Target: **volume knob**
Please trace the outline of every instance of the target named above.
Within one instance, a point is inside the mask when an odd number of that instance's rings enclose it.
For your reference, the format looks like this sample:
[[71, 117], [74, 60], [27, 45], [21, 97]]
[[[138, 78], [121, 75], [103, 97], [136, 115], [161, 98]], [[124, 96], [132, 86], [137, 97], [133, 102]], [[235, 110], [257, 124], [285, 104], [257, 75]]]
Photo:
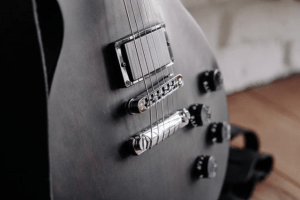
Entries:
[[213, 156], [201, 155], [203, 156], [199, 156], [196, 161], [196, 173], [197, 177], [202, 178], [212, 178], [216, 177], [217, 171], [217, 164], [216, 160]]
[[220, 122], [218, 123], [213, 123], [209, 126], [208, 133], [209, 138], [212, 143], [223, 143], [224, 140], [229, 141], [231, 137], [231, 125], [229, 123], [225, 122]]
[[206, 125], [210, 123], [211, 119], [211, 110], [209, 106], [201, 104], [195, 104], [191, 106], [190, 105], [189, 111], [191, 116], [190, 118], [190, 122], [191, 126], [195, 127], [200, 126]]
[[221, 88], [223, 84], [223, 80], [221, 72], [217, 69], [209, 71], [205, 71], [200, 77], [200, 85], [199, 85], [201, 90], [206, 93], [209, 92], [215, 91]]

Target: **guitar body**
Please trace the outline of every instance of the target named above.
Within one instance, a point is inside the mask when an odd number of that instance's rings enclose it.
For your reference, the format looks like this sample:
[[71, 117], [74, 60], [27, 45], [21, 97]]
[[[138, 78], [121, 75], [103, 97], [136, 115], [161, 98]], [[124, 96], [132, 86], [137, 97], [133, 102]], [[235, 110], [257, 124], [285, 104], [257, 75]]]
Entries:
[[[141, 155], [137, 156], [132, 155], [126, 143], [132, 136], [156, 122], [155, 112], [156, 108], [152, 106], [152, 122], [148, 112], [141, 114], [130, 115], [125, 112], [124, 102], [144, 92], [145, 88], [143, 81], [126, 88], [122, 85], [123, 81], [113, 44], [120, 39], [132, 34], [124, 5], [123, 0], [59, 0], [64, 22], [64, 40], [60, 56], [54, 77], [49, 100], [49, 138], [51, 191], [54, 199], [95, 199], [138, 200], [169, 199], [176, 200], [189, 199], [217, 200], [223, 184], [228, 159], [229, 141], [221, 144], [208, 144], [206, 135], [208, 126], [193, 128], [182, 128], [159, 144]], [[144, 22], [147, 28], [161, 22], [165, 24], [174, 57], [173, 74], [181, 74], [184, 78], [184, 86], [169, 96], [164, 102], [158, 104], [158, 114], [159, 120], [170, 111], [186, 108], [195, 103], [207, 104], [211, 109], [211, 122], [219, 122], [228, 121], [227, 102], [225, 93], [223, 89], [210, 93], [204, 94], [200, 92], [198, 84], [199, 76], [203, 71], [216, 69], [217, 65], [213, 55], [200, 29], [182, 5], [179, 0], [147, 0], [160, 15]], [[211, 179], [199, 179], [192, 176], [196, 158], [201, 155], [212, 155], [216, 158], [218, 165], [217, 177]], [[164, 73], [158, 73], [159, 80]], [[133, 32], [138, 31], [135, 25]], [[129, 8], [130, 1], [126, 0]], [[147, 82], [149, 87], [150, 83], [148, 77]]]

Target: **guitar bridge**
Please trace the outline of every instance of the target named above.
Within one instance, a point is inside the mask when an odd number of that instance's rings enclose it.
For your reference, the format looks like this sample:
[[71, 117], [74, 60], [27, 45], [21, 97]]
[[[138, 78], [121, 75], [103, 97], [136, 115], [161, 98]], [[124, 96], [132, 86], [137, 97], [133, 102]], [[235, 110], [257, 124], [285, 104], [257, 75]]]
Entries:
[[155, 85], [154, 88], [149, 89], [149, 93], [145, 92], [138, 96], [129, 100], [125, 105], [126, 111], [130, 114], [138, 114], [143, 113], [150, 109], [153, 106], [161, 101], [168, 96], [173, 93], [184, 85], [183, 78], [180, 74], [163, 81], [165, 82], [164, 83]]
[[181, 128], [182, 128], [189, 124], [190, 114], [186, 109], [183, 109], [176, 112], [165, 120], [161, 120], [156, 123], [152, 125], [152, 128], [150, 127], [143, 131], [139, 133], [130, 139], [135, 155], [139, 155], [150, 149], [154, 146], [159, 144], [162, 141], [174, 133]]
[[137, 83], [155, 74], [174, 64], [173, 56], [169, 40], [166, 31], [164, 24], [158, 24], [158, 25], [151, 27], [124, 38], [114, 43], [116, 53], [123, 78], [125, 86], [128, 87]]

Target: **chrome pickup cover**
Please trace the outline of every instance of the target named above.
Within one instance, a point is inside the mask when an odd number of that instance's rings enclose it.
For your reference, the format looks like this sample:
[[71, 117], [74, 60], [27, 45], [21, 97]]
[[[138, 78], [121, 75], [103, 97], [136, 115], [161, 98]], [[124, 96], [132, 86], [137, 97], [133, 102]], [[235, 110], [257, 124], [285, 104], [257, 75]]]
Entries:
[[153, 106], [180, 88], [184, 85], [183, 78], [181, 74], [174, 76], [166, 77], [166, 79], [162, 80], [158, 84], [154, 86], [154, 90], [151, 86], [148, 91], [150, 93], [145, 92], [138, 96], [134, 98], [133, 98], [126, 102], [125, 107], [126, 109], [129, 114], [134, 114], [143, 113], [150, 109]]
[[123, 78], [125, 86], [128, 87], [140, 81], [153, 75], [153, 74], [163, 70], [168, 67], [174, 64], [173, 55], [164, 24], [159, 24], [157, 25], [133, 34], [118, 41], [114, 43], [115, 49], [118, 59], [119, 65]]

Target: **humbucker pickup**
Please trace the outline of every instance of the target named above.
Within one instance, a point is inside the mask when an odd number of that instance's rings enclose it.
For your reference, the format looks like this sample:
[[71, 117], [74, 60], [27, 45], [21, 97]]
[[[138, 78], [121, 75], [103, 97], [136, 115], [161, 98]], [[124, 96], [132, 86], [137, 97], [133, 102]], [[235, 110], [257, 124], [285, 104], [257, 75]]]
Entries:
[[181, 74], [179, 74], [179, 75], [167, 77], [159, 83], [154, 86], [154, 88], [149, 88], [148, 92], [145, 92], [138, 96], [134, 98], [133, 98], [126, 102], [125, 107], [128, 113], [131, 114], [138, 114], [143, 113], [150, 109], [153, 106], [180, 88], [184, 85], [183, 78]]
[[164, 24], [159, 24], [157, 25], [135, 33], [118, 41], [114, 43], [114, 45], [125, 86], [128, 87], [137, 83], [170, 66], [174, 64], [174, 60], [173, 55], [168, 37], [166, 31]]

